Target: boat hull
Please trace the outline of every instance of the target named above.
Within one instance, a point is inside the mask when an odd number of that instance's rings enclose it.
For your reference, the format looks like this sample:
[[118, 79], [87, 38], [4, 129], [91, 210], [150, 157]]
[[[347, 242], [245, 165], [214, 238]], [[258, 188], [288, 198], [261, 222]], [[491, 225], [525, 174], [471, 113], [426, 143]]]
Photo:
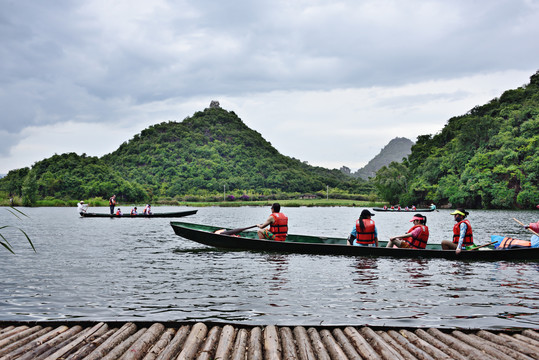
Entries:
[[389, 209], [379, 208], [373, 208], [374, 211], [383, 212], [402, 212], [413, 213], [428, 212], [432, 212], [436, 209], [429, 209], [431, 208], [425, 209], [417, 209], [413, 210], [411, 209], [406, 210], [401, 208], [401, 210], [393, 209], [394, 210]]
[[330, 255], [363, 256], [378, 257], [415, 258], [439, 258], [455, 260], [491, 261], [502, 260], [514, 260], [519, 261], [524, 260], [539, 261], [539, 248], [500, 250], [485, 248], [473, 251], [464, 251], [457, 255], [454, 250], [441, 250], [440, 244], [429, 244], [426, 250], [413, 249], [385, 248], [386, 242], [380, 242], [380, 247], [363, 247], [347, 245], [345, 239], [296, 235], [290, 234], [285, 242], [281, 242], [269, 240], [263, 240], [256, 238], [256, 232], [243, 232], [235, 236], [213, 233], [220, 228], [205, 225], [177, 222], [171, 222], [172, 227], [177, 235], [196, 242], [202, 244], [218, 248], [238, 250], [248, 250], [266, 252]]
[[176, 212], [158, 213], [153, 213], [149, 215], [140, 214], [134, 215], [129, 214], [119, 215], [115, 215], [100, 213], [80, 213], [81, 217], [87, 217], [92, 218], [96, 217], [105, 218], [151, 218], [162, 217], [171, 218], [182, 217], [191, 215], [196, 214], [197, 210], [191, 210], [187, 211]]

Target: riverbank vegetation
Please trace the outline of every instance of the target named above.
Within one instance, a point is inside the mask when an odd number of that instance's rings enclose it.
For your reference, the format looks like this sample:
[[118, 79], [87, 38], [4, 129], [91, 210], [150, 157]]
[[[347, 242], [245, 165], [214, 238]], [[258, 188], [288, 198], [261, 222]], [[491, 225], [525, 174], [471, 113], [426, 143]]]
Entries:
[[482, 106], [476, 106], [464, 115], [451, 118], [439, 134], [419, 136], [409, 156], [401, 163], [395, 162], [381, 168], [374, 177], [367, 181], [338, 170], [312, 166], [297, 159], [282, 155], [257, 132], [247, 127], [236, 114], [217, 107], [205, 109], [179, 122], [170, 121], [151, 126], [119, 146], [117, 150], [100, 158], [72, 153], [56, 155], [35, 163], [32, 167], [13, 170], [0, 180], [0, 204], [5, 204], [11, 196], [16, 205], [71, 206], [81, 199], [101, 206], [114, 193], [120, 203], [145, 203], [178, 205], [207, 203], [222, 206], [265, 204], [275, 201], [292, 201], [299, 204], [327, 204], [330, 200], [352, 206], [357, 203], [373, 204], [383, 202], [405, 206], [429, 204], [475, 208], [534, 208], [539, 201], [539, 72], [531, 77], [529, 84], [514, 90], [509, 90]]

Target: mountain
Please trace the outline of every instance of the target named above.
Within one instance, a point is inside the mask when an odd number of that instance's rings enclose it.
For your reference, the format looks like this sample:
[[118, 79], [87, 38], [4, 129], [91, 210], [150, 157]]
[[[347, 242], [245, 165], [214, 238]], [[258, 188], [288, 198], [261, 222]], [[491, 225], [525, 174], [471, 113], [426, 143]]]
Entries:
[[368, 164], [351, 175], [367, 180], [367, 179], [375, 176], [377, 171], [383, 167], [388, 165], [392, 162], [402, 162], [403, 158], [405, 158], [411, 153], [411, 149], [414, 142], [406, 138], [397, 137], [393, 139], [372, 159], [367, 163]]
[[463, 115], [452, 117], [440, 132], [434, 135], [420, 135], [407, 160], [402, 164], [395, 163], [378, 171], [374, 183], [380, 193], [386, 193], [388, 197], [397, 195], [399, 203], [427, 203], [432, 201], [440, 205], [457, 206], [472, 208], [525, 208], [534, 209], [539, 202], [539, 71], [530, 77], [530, 83], [518, 88], [506, 91], [500, 96], [483, 105], [475, 107]]
[[57, 155], [34, 164], [31, 170], [27, 168], [11, 171], [6, 178], [0, 180], [0, 189], [21, 196], [24, 187], [32, 189], [42, 198], [48, 197], [74, 199], [97, 197], [107, 198], [114, 194], [124, 201], [172, 198], [188, 195], [220, 195], [225, 187], [228, 193], [232, 192], [260, 194], [295, 193], [312, 193], [325, 190], [329, 187], [356, 194], [369, 194], [373, 187], [360, 179], [355, 179], [339, 171], [309, 165], [298, 160], [281, 154], [257, 132], [247, 127], [234, 112], [227, 111], [212, 103], [210, 107], [178, 122], [170, 121], [151, 126], [119, 146], [117, 150], [100, 158], [81, 156], [74, 153]]

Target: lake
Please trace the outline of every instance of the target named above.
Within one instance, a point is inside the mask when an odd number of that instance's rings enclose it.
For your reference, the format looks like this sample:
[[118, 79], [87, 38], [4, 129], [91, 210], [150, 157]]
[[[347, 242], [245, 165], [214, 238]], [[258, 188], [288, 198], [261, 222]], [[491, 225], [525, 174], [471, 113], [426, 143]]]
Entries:
[[[25, 230], [36, 246], [37, 253], [33, 252], [24, 237], [13, 229], [1, 229], [15, 249], [15, 256], [1, 248], [0, 263], [2, 270], [0, 296], [0, 320], [40, 321], [47, 320], [138, 321], [207, 321], [254, 325], [356, 325], [414, 327], [510, 328], [539, 327], [539, 262], [464, 262], [435, 259], [431, 260], [276, 254], [220, 250], [204, 246], [176, 236], [169, 223], [176, 220], [236, 228], [263, 222], [271, 213], [269, 207], [200, 208], [196, 215], [178, 219], [155, 218], [141, 219], [80, 218], [75, 208], [18, 208], [30, 217], [19, 220], [5, 208], [0, 208], [0, 225], [15, 225]], [[289, 233], [346, 237], [363, 208], [331, 207], [282, 208], [289, 217]], [[539, 211], [497, 211], [469, 210], [476, 244], [490, 242], [490, 235], [507, 235], [528, 239], [531, 235], [514, 221], [514, 217], [526, 224], [538, 220]], [[381, 240], [405, 233], [411, 226], [412, 213], [376, 213], [375, 219]], [[454, 221], [448, 209], [427, 214], [431, 243], [451, 238]], [[154, 212], [180, 211], [194, 209], [182, 207], [155, 207]], [[106, 213], [109, 208], [94, 208], [89, 211]], [[120, 206], [125, 213], [131, 206]]]

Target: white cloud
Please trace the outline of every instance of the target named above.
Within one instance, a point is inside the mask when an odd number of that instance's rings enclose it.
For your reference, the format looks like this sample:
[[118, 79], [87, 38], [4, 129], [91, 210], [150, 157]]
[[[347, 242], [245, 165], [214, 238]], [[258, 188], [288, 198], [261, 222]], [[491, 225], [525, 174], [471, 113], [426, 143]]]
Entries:
[[[3, 10], [0, 16], [0, 82], [1, 134], [10, 139], [0, 143], [0, 174], [16, 167], [29, 166], [46, 156], [75, 148], [59, 138], [69, 135], [61, 130], [66, 123], [72, 137], [79, 133], [96, 134], [91, 147], [80, 151], [93, 155], [106, 154], [149, 125], [170, 120], [180, 120], [206, 107], [212, 99], [220, 100], [224, 108], [235, 111], [247, 124], [258, 131], [283, 153], [316, 165], [359, 168], [395, 136], [414, 136], [438, 131], [451, 116], [458, 115], [499, 95], [505, 90], [523, 85], [536, 70], [539, 53], [535, 38], [539, 30], [539, 4], [534, 0], [503, 0], [486, 2], [420, 0], [334, 1], [233, 1], [217, 3], [210, 1], [117, 1], [112, 4], [98, 0], [75, 3], [65, 1], [43, 4], [37, 1], [19, 2], [0, 0]], [[115, 144], [97, 135], [105, 128], [117, 134]], [[49, 133], [50, 142], [40, 134]]]

